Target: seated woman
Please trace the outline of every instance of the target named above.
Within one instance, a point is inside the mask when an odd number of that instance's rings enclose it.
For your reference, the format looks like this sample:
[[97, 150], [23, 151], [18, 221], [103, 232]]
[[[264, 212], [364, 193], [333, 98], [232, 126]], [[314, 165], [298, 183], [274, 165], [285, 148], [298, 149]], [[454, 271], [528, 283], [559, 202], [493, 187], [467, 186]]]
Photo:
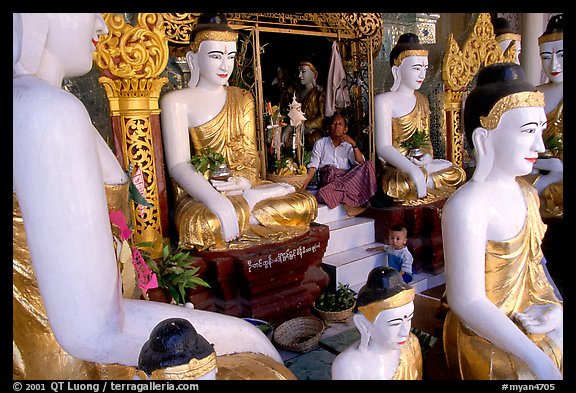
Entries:
[[156, 302], [123, 298], [109, 214], [108, 196], [118, 196], [119, 205], [128, 206], [128, 177], [105, 141], [92, 124], [89, 114], [80, 100], [62, 88], [63, 79], [83, 75], [90, 71], [99, 35], [109, 32], [100, 14], [49, 13], [45, 14], [13, 14], [14, 58], [13, 63], [13, 379], [129, 379], [133, 377], [142, 345], [157, 322], [172, 317], [185, 318], [196, 326], [199, 333], [212, 343], [217, 354], [254, 353], [266, 355], [278, 363], [282, 361], [278, 352], [263, 333], [245, 320], [225, 315]]
[[362, 207], [377, 192], [377, 184], [375, 173], [374, 164], [366, 160], [353, 139], [347, 134], [348, 128], [348, 120], [343, 114], [336, 114], [331, 118], [330, 131], [330, 136], [323, 137], [314, 144], [311, 161], [308, 165], [307, 178], [303, 188], [306, 188], [319, 170], [320, 186], [316, 194], [318, 202], [326, 204], [331, 210], [341, 203], [345, 205], [349, 215], [354, 215], [360, 212], [353, 207]]
[[[325, 136], [324, 124], [325, 118], [324, 114], [325, 108], [325, 93], [317, 84], [318, 72], [313, 64], [309, 61], [300, 61], [298, 69], [298, 76], [300, 83], [300, 87], [296, 90], [297, 99], [302, 105], [302, 110], [306, 118], [303, 131], [304, 141], [304, 151], [310, 151], [316, 141]], [[292, 139], [294, 132], [294, 128], [288, 125], [283, 131], [283, 139], [285, 147], [292, 146]]]
[[468, 142], [473, 146], [477, 165], [472, 178], [452, 195], [443, 207], [442, 230], [445, 263], [446, 293], [449, 309], [444, 325], [444, 347], [449, 368], [463, 379], [561, 379], [563, 367], [563, 305], [556, 296], [543, 268], [541, 242], [546, 230], [538, 211], [539, 201], [536, 189], [521, 177], [531, 171], [539, 153], [544, 151], [542, 136], [546, 122], [543, 94], [525, 80], [522, 68], [515, 63], [497, 63], [481, 69], [478, 75], [477, 84], [466, 99], [464, 114], [464, 129]]
[[563, 211], [563, 15], [559, 14], [551, 18], [544, 33], [538, 38], [542, 68], [549, 80], [547, 83], [537, 86], [537, 89], [544, 93], [545, 103], [545, 110], [547, 118], [547, 126], [543, 136], [547, 150], [535, 163], [533, 172], [526, 177], [538, 190], [541, 200], [540, 211], [543, 217], [563, 217]]
[[[232, 241], [237, 248], [267, 241], [281, 241], [305, 233], [317, 214], [317, 202], [310, 194], [286, 184], [270, 183], [260, 178], [260, 161], [256, 143], [255, 100], [249, 91], [226, 85], [233, 70], [236, 51], [237, 33], [227, 25], [224, 16], [201, 15], [191, 34], [191, 49], [186, 56], [191, 72], [189, 88], [168, 92], [161, 100], [161, 114], [164, 148], [168, 171], [175, 184], [175, 223], [180, 246], [185, 248], [212, 249], [229, 247]], [[223, 155], [233, 175], [226, 181], [216, 181], [213, 185], [199, 173], [190, 162], [192, 155], [201, 153], [206, 147]]]
[[366, 283], [360, 290], [357, 297], [358, 312], [353, 317], [356, 326], [361, 335], [360, 342], [354, 344], [343, 351], [334, 359], [331, 370], [332, 380], [422, 380], [422, 355], [419, 340], [411, 331], [411, 323], [414, 312], [414, 301], [415, 293], [414, 288], [404, 282], [398, 271], [390, 267], [376, 267], [370, 272]]
[[417, 91], [423, 83], [428, 67], [428, 53], [419, 42], [416, 34], [406, 33], [400, 36], [390, 55], [390, 60], [394, 82], [390, 92], [375, 95], [375, 139], [377, 155], [384, 165], [384, 169], [381, 181], [382, 190], [396, 202], [403, 204], [415, 204], [426, 203], [449, 196], [455, 189], [466, 181], [464, 169], [446, 160], [434, 159], [431, 145], [422, 149], [425, 154], [419, 158], [409, 157], [402, 143], [408, 140], [418, 131], [430, 133], [430, 113], [428, 99]]

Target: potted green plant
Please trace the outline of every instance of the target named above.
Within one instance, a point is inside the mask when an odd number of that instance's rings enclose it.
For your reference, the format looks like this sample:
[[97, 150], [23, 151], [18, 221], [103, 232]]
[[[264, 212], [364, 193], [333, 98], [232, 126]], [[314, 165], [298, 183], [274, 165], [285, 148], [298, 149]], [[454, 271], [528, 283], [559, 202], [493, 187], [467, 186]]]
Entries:
[[356, 303], [356, 292], [350, 288], [348, 284], [338, 283], [338, 287], [336, 291], [326, 290], [320, 294], [314, 303], [313, 306], [317, 314], [326, 322], [346, 322], [352, 313]]
[[411, 137], [401, 143], [400, 146], [407, 150], [407, 155], [411, 157], [418, 158], [422, 156], [423, 154], [420, 148], [424, 147], [429, 145], [430, 141], [429, 134], [425, 131], [421, 131], [417, 129]]
[[157, 260], [151, 257], [151, 254], [145, 250], [153, 244], [149, 242], [145, 242], [137, 245], [148, 267], [156, 274], [159, 287], [168, 291], [174, 303], [184, 305], [188, 300], [188, 293], [190, 289], [195, 289], [197, 286], [210, 287], [208, 283], [198, 276], [199, 267], [194, 266], [194, 262], [200, 257], [191, 256], [189, 251], [184, 251], [179, 248], [173, 249], [170, 244], [165, 245], [162, 251], [162, 257]]

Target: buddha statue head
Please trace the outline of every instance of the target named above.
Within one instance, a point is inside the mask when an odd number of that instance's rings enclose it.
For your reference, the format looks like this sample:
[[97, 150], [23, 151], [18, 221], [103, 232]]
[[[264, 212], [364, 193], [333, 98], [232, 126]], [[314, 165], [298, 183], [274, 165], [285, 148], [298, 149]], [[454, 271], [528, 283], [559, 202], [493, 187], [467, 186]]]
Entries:
[[543, 151], [542, 128], [546, 121], [544, 110], [544, 95], [526, 80], [522, 67], [514, 63], [495, 63], [481, 69], [478, 74], [476, 85], [465, 100], [463, 120], [465, 134], [469, 144], [474, 147], [477, 165], [471, 180], [484, 181], [493, 168], [497, 166], [502, 170], [520, 176], [530, 173], [537, 153]]
[[494, 29], [495, 38], [501, 48], [503, 54], [514, 42], [516, 51], [515, 58], [515, 62], [519, 64], [519, 60], [521, 51], [521, 35], [516, 32], [512, 27], [509, 21], [505, 18], [501, 17], [497, 17], [492, 20], [492, 22]]
[[216, 365], [216, 354], [212, 344], [199, 334], [188, 320], [180, 318], [169, 318], [158, 323], [151, 332], [149, 338], [144, 344], [139, 355], [138, 370], [145, 374], [145, 379], [160, 380], [180, 380], [215, 379], [217, 370]]
[[217, 86], [226, 85], [233, 71], [237, 47], [238, 33], [228, 25], [226, 17], [222, 14], [201, 14], [198, 18], [196, 24], [190, 34], [190, 51], [186, 53], [186, 58], [191, 74], [189, 85], [191, 87], [197, 86], [201, 78], [209, 84]]
[[318, 72], [316, 68], [310, 59], [304, 59], [299, 62], [298, 69], [298, 76], [300, 83], [304, 86], [316, 86], [318, 74]]
[[563, 14], [559, 14], [554, 16], [550, 19], [544, 32], [538, 39], [539, 48], [543, 71], [544, 71], [551, 82], [555, 83], [559, 83], [563, 81]]
[[358, 312], [354, 317], [354, 321], [361, 335], [359, 350], [376, 350], [380, 351], [399, 350], [406, 342], [410, 333], [411, 321], [413, 316], [415, 291], [410, 285], [405, 283], [398, 271], [390, 267], [376, 267], [369, 273], [366, 284], [359, 291], [357, 297], [357, 308]]
[[390, 90], [393, 92], [397, 91], [401, 84], [405, 85], [408, 89], [414, 90], [418, 90], [421, 86], [425, 78], [428, 67], [428, 52], [420, 42], [418, 36], [413, 33], [404, 33], [398, 39], [397, 43], [392, 49], [390, 55], [390, 62], [392, 74], [394, 78], [394, 83]]

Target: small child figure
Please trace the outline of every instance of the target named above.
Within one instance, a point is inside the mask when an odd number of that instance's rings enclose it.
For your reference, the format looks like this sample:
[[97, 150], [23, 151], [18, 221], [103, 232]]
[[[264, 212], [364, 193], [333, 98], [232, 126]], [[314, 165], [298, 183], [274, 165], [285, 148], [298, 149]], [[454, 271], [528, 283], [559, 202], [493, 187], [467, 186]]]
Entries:
[[406, 246], [407, 240], [407, 229], [401, 225], [393, 225], [389, 231], [389, 244], [384, 246], [384, 250], [387, 254], [388, 266], [392, 267], [400, 272], [405, 283], [409, 283], [413, 280], [412, 273], [413, 256], [412, 255]]

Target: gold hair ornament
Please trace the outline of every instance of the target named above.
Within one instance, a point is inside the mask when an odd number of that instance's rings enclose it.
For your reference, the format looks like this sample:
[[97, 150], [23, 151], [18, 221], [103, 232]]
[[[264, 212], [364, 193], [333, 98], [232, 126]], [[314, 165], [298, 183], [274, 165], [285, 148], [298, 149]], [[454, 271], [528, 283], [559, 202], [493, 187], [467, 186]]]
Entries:
[[374, 302], [364, 306], [359, 306], [358, 309], [365, 317], [373, 323], [380, 312], [390, 309], [400, 307], [409, 303], [414, 300], [415, 296], [415, 292], [414, 288], [410, 288], [402, 291], [388, 298]]
[[533, 92], [525, 91], [512, 94], [501, 98], [496, 103], [492, 108], [487, 116], [480, 116], [480, 123], [482, 127], [488, 130], [496, 129], [502, 115], [509, 110], [524, 107], [544, 107], [544, 95], [540, 92]]
[[504, 33], [496, 37], [496, 41], [499, 43], [506, 40], [519, 41], [521, 40], [521, 35], [516, 33]]
[[199, 49], [200, 43], [207, 40], [214, 41], [236, 42], [238, 38], [238, 33], [234, 31], [224, 31], [208, 30], [204, 30], [199, 32], [195, 35], [194, 40], [190, 46], [191, 50], [195, 53], [197, 53]]
[[304, 62], [300, 62], [299, 66], [308, 66], [313, 73], [317, 74], [317, 71], [313, 64], [309, 62], [303, 61]]
[[189, 363], [183, 365], [168, 367], [162, 369], [154, 370], [151, 375], [151, 380], [192, 380], [197, 379], [206, 374], [216, 367], [216, 355], [214, 351], [210, 355], [202, 359], [192, 358]]
[[550, 42], [563, 40], [563, 32], [558, 32], [554, 33], [548, 34], [543, 35], [538, 38], [538, 44], [540, 45], [544, 43]]
[[401, 52], [398, 57], [394, 60], [394, 66], [400, 66], [402, 62], [406, 57], [415, 56], [428, 56], [428, 51], [426, 50], [406, 50], [402, 52]]

